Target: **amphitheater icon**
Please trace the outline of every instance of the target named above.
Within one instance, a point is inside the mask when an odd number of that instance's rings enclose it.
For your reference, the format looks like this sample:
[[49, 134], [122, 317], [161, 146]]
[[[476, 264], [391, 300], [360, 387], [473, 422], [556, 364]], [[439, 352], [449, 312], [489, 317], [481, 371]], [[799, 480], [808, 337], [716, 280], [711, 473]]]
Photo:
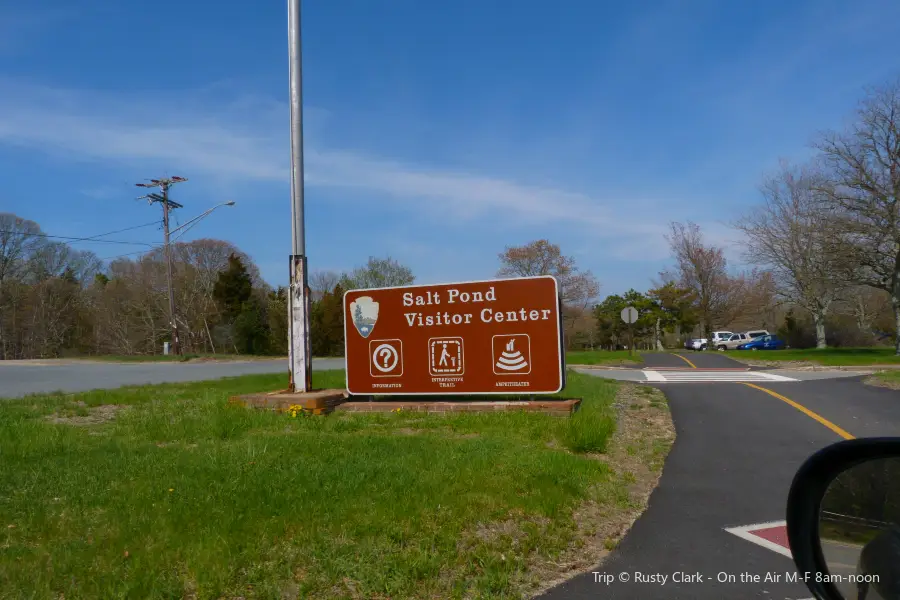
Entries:
[[[494, 353], [495, 359], [494, 370], [495, 374], [526, 374], [530, 372], [530, 356], [529, 339], [527, 335], [519, 334], [518, 335], [500, 336], [495, 336], [494, 341], [495, 352]], [[517, 342], [523, 347], [517, 349]]]

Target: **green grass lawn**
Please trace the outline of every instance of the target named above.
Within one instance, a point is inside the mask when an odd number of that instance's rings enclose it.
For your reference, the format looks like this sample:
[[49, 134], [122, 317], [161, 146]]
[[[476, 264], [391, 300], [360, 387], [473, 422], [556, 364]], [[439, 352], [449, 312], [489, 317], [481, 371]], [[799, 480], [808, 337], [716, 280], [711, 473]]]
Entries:
[[621, 365], [643, 363], [640, 353], [636, 352], [630, 357], [628, 351], [585, 350], [587, 351], [574, 351], [566, 353], [566, 365]]
[[845, 544], [863, 546], [877, 536], [881, 531], [880, 529], [845, 523], [837, 523], [824, 521], [820, 523], [819, 532], [820, 538], [824, 540]]
[[[604, 451], [615, 428], [613, 401], [619, 384], [571, 372], [565, 396], [583, 397], [583, 407], [570, 419], [523, 412], [439, 415], [416, 413], [359, 414], [336, 413], [327, 417], [296, 416], [227, 405], [229, 395], [284, 388], [284, 375], [249, 376], [216, 381], [30, 397], [0, 402], [0, 597], [5, 598], [348, 598], [516, 598], [536, 583], [529, 567], [536, 560], [550, 563], [578, 541], [573, 512], [585, 503], [596, 503], [606, 511], [633, 509], [625, 480], [587, 452]], [[343, 371], [314, 372], [315, 387], [343, 387]]]
[[889, 371], [882, 371], [874, 374], [875, 378], [876, 377], [890, 386], [896, 389], [900, 389], [900, 370], [891, 370]]
[[896, 356], [893, 347], [886, 348], [837, 348], [815, 349], [790, 349], [770, 351], [732, 351], [727, 354], [739, 359], [743, 357], [748, 359], [782, 361], [805, 361], [814, 362], [828, 366], [860, 366], [878, 364], [889, 364], [900, 363], [900, 357]]

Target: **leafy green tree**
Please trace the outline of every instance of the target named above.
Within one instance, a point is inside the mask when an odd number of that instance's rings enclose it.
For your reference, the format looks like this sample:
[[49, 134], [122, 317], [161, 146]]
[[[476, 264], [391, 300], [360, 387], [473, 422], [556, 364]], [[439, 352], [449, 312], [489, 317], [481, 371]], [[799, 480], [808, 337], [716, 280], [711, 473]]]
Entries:
[[677, 283], [670, 281], [648, 291], [648, 297], [654, 301], [658, 309], [658, 315], [660, 319], [660, 326], [665, 330], [676, 334], [680, 337], [690, 334], [700, 321], [696, 309], [697, 295], [693, 290], [679, 286]]
[[[638, 313], [638, 319], [632, 326], [636, 346], [642, 343], [655, 346], [654, 330], [658, 313], [658, 308], [652, 299], [637, 290], [631, 289], [625, 293], [623, 299], [625, 303], [623, 308], [629, 306], [634, 307]], [[622, 322], [626, 332], [628, 326]], [[621, 314], [618, 319], [621, 321]]]
[[619, 295], [609, 295], [599, 304], [595, 307], [594, 312], [597, 323], [598, 340], [600, 345], [609, 348], [614, 349], [620, 344], [626, 343], [626, 326], [621, 320], [620, 315], [621, 311], [626, 305], [624, 298]]
[[654, 345], [655, 341], [654, 331], [660, 311], [659, 307], [653, 299], [635, 289], [630, 289], [623, 295], [610, 295], [594, 308], [594, 315], [597, 320], [598, 336], [601, 345], [612, 348], [629, 343], [628, 325], [621, 319], [621, 313], [623, 309], [630, 306], [635, 308], [638, 313], [638, 320], [632, 325], [632, 329], [636, 345], [643, 343]]

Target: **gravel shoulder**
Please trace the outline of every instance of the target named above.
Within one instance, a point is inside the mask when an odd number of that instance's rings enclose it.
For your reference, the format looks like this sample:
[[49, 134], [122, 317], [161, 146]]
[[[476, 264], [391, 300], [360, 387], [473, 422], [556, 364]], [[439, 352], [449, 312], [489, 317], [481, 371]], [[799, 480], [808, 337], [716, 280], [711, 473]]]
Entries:
[[544, 584], [534, 591], [533, 597], [538, 597], [555, 587], [578, 575], [591, 572], [611, 554], [647, 507], [652, 492], [658, 485], [666, 458], [675, 440], [675, 429], [665, 396], [659, 389], [622, 381], [619, 387], [614, 405], [617, 411], [617, 428], [607, 453], [593, 456], [603, 462], [621, 479], [628, 494], [624, 502], [603, 506], [593, 503], [585, 504], [575, 514], [575, 522], [581, 542], [567, 552], [554, 563], [534, 565], [534, 572]]

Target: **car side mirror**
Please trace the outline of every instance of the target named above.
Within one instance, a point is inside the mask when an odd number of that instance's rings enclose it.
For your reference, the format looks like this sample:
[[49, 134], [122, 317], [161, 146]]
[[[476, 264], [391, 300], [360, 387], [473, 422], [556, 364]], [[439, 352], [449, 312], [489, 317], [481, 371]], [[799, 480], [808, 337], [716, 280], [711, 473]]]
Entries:
[[868, 438], [841, 442], [825, 448], [808, 459], [796, 474], [790, 490], [787, 508], [787, 531], [792, 554], [801, 577], [818, 600], [883, 600], [900, 599], [900, 438]]

